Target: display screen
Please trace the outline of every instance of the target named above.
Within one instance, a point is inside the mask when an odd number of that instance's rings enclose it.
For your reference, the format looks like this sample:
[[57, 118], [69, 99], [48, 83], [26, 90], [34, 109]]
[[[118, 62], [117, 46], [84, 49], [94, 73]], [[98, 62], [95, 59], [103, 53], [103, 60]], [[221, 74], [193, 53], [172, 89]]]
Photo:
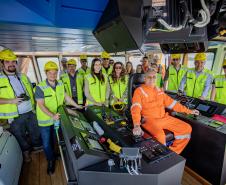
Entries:
[[88, 138], [89, 143], [92, 148], [94, 149], [103, 150], [102, 146], [98, 143], [98, 141]]
[[202, 104], [199, 104], [196, 109], [200, 111], [207, 112], [209, 110], [210, 106]]
[[70, 117], [70, 119], [72, 123], [73, 127], [78, 128], [76, 129], [84, 130], [83, 126], [82, 125], [78, 119], [74, 117]]
[[87, 128], [85, 129], [89, 131], [88, 132], [96, 134], [95, 133], [95, 132], [90, 124], [85, 121], [81, 120], [80, 121], [84, 128]]

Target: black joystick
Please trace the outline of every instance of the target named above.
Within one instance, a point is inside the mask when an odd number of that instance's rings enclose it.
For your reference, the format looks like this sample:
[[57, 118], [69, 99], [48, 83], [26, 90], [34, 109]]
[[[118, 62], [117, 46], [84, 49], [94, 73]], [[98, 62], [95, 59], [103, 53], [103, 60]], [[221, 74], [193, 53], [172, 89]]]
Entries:
[[107, 116], [105, 110], [104, 104], [102, 107], [102, 118], [105, 122], [107, 118]]
[[193, 119], [196, 120], [197, 120], [198, 115], [193, 115]]
[[136, 143], [137, 142], [143, 141], [143, 137], [140, 135], [134, 135], [133, 137]]
[[28, 96], [24, 93], [23, 93], [19, 96], [17, 97], [19, 98], [23, 98], [23, 101], [27, 101], [30, 100], [30, 97]]

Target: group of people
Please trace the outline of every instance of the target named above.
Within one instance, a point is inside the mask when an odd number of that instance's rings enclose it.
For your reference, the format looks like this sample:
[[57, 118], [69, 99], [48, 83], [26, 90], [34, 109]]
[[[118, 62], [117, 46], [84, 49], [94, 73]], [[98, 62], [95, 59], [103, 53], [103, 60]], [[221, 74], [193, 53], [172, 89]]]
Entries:
[[188, 96], [198, 98], [202, 100], [208, 100], [215, 101], [222, 104], [226, 104], [226, 83], [225, 85], [226, 77], [226, 58], [222, 63], [222, 67], [225, 74], [218, 75], [214, 75], [213, 72], [206, 68], [205, 67], [207, 57], [205, 53], [199, 53], [195, 55], [194, 62], [194, 68], [188, 68], [182, 65], [181, 64], [181, 54], [172, 54], [171, 57], [172, 61], [171, 64], [166, 71], [166, 74], [164, 78], [164, 90], [167, 90], [175, 92], [183, 93]]
[[[54, 149], [55, 131], [59, 126], [60, 122], [60, 115], [58, 111], [59, 106], [64, 104], [73, 106], [77, 109], [83, 109], [85, 105], [108, 106], [118, 102], [122, 102], [126, 105], [127, 99], [128, 76], [124, 67], [123, 63], [119, 62], [110, 65], [110, 56], [107, 52], [103, 52], [100, 58], [93, 58], [90, 69], [87, 65], [87, 55], [80, 55], [81, 68], [76, 71], [77, 62], [74, 58], [64, 62], [66, 69], [61, 71], [59, 81], [58, 76], [59, 68], [55, 62], [49, 61], [45, 64], [44, 69], [47, 78], [41, 82], [33, 89], [29, 78], [24, 74], [17, 72], [17, 57], [13, 51], [9, 49], [0, 50], [0, 59], [2, 70], [0, 73], [0, 119], [7, 119], [10, 124], [10, 131], [17, 139], [21, 147], [26, 162], [32, 161], [30, 155], [31, 150], [38, 150], [43, 146], [44, 151], [48, 162], [47, 173], [50, 174], [54, 173], [55, 167], [56, 154]], [[31, 138], [31, 142], [28, 142], [28, 133]]]
[[164, 78], [163, 88], [158, 80], [163, 76], [158, 70], [157, 66], [152, 64], [147, 65], [147, 71], [145, 74], [145, 84], [142, 85], [135, 90], [132, 101], [131, 112], [134, 126], [133, 133], [136, 135], [143, 135], [142, 127], [143, 128], [150, 133], [159, 141], [163, 144], [166, 144], [166, 139], [164, 129], [172, 131], [175, 139], [173, 143], [170, 147], [172, 150], [179, 154], [181, 153], [189, 141], [191, 132], [191, 127], [186, 123], [169, 115], [165, 110], [165, 108], [178, 112], [189, 114], [199, 115], [199, 110], [190, 110], [168, 96], [164, 92], [165, 90], [182, 93], [192, 97], [199, 98], [203, 100], [210, 98], [212, 100], [222, 104], [226, 104], [226, 60], [223, 61], [223, 65], [222, 66], [225, 74], [214, 76], [212, 72], [204, 67], [207, 58], [205, 53], [199, 53], [195, 55], [194, 68], [187, 68], [180, 64], [181, 60], [181, 54], [171, 54], [171, 63], [167, 69]]
[[[33, 89], [28, 77], [24, 74], [17, 72], [17, 56], [10, 49], [5, 49], [0, 52], [0, 60], [2, 67], [0, 74], [0, 119], [8, 119], [11, 131], [17, 139], [23, 152], [25, 161], [30, 161], [30, 151], [39, 149], [42, 145], [48, 162], [47, 173], [50, 174], [54, 173], [56, 156], [54, 149], [54, 145], [55, 129], [59, 128], [60, 120], [60, 115], [58, 111], [59, 106], [64, 104], [73, 106], [77, 109], [82, 109], [86, 106], [112, 106], [120, 102], [126, 105], [128, 102], [128, 86], [129, 76], [133, 73], [132, 64], [128, 61], [125, 68], [123, 63], [111, 61], [109, 53], [102, 52], [101, 57], [93, 59], [90, 68], [87, 64], [87, 55], [80, 55], [81, 68], [77, 69], [77, 61], [74, 59], [62, 59], [63, 70], [61, 70], [59, 80], [58, 77], [59, 68], [55, 62], [49, 61], [45, 64], [44, 69], [47, 78], [41, 82]], [[207, 98], [213, 78], [212, 72], [204, 68], [206, 57], [204, 53], [195, 55], [195, 69], [188, 69], [180, 64], [180, 55], [172, 55], [172, 63], [165, 72], [159, 63], [156, 62], [150, 63], [148, 57], [143, 57], [142, 64], [140, 67], [141, 73], [145, 73], [145, 84], [135, 90], [131, 110], [134, 126], [133, 132], [136, 136], [142, 134], [141, 121], [142, 116], [145, 121], [143, 127], [150, 131], [161, 143], [165, 144], [165, 137], [163, 129], [167, 129], [173, 131], [176, 139], [171, 147], [175, 152], [180, 153], [189, 141], [191, 131], [191, 127], [187, 124], [168, 115], [165, 111], [165, 106], [173, 110], [190, 114], [199, 114], [198, 110], [190, 110], [181, 105], [170, 98], [164, 93], [164, 89], [175, 91], [184, 91], [189, 96], [197, 97], [203, 99]], [[225, 76], [217, 76], [214, 81], [214, 88], [211, 98], [221, 101], [226, 100], [220, 96], [225, 96]], [[27, 132], [31, 137], [31, 142], [27, 142]], [[226, 73], [226, 62], [224, 62], [224, 69]]]
[[[164, 66], [159, 62], [159, 57], [153, 57], [153, 59], [148, 59], [148, 57], [145, 57], [141, 60], [142, 64], [137, 65], [138, 73], [144, 73], [151, 69], [155, 70], [157, 72], [156, 81], [157, 86], [165, 91], [169, 91], [177, 93], [182, 93], [188, 96], [198, 98], [204, 100], [208, 100], [215, 101], [222, 104], [226, 104], [226, 93], [225, 95], [226, 89], [225, 85], [226, 65], [226, 58], [223, 62], [222, 67], [225, 74], [217, 75], [215, 76], [209, 69], [205, 68], [207, 57], [205, 53], [197, 53], [194, 58], [194, 68], [189, 68], [181, 64], [182, 62], [182, 54], [171, 54], [170, 60], [170, 64], [166, 70]], [[129, 71], [129, 75], [134, 73], [132, 66], [132, 62], [127, 62], [126, 67]]]

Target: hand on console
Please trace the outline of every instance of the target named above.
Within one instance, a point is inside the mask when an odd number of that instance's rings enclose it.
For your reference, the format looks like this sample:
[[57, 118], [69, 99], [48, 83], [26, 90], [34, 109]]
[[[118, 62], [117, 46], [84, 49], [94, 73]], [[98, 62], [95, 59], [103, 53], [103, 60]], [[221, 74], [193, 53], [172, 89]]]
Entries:
[[205, 100], [205, 97], [201, 96], [198, 98], [201, 100]]
[[197, 116], [200, 115], [200, 112], [197, 110], [196, 109], [192, 110], [192, 113], [190, 114], [195, 115]]
[[136, 136], [142, 136], [144, 133], [140, 126], [139, 125], [135, 125], [133, 129], [133, 135]]

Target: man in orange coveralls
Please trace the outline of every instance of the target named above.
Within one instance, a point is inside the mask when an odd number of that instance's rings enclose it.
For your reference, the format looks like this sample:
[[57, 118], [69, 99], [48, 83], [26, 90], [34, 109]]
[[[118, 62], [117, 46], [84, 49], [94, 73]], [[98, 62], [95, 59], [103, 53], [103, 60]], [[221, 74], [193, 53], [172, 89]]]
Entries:
[[174, 133], [175, 140], [170, 148], [172, 150], [178, 154], [180, 154], [188, 143], [190, 138], [190, 135], [192, 130], [190, 125], [180, 120], [168, 115], [169, 114], [165, 112], [165, 108], [171, 109], [174, 111], [181, 112], [189, 114], [199, 115], [199, 110], [190, 110], [183, 106], [179, 103], [171, 98], [155, 85], [155, 82], [157, 77], [157, 73], [153, 70], [149, 70], [145, 75], [145, 84], [142, 85], [135, 90], [132, 101], [131, 112], [134, 126], [133, 131], [133, 135], [143, 135], [143, 132], [140, 126], [141, 122], [141, 117], [143, 117], [145, 122], [142, 126], [148, 131], [162, 144], [166, 144], [165, 135], [163, 129], [166, 129]]

